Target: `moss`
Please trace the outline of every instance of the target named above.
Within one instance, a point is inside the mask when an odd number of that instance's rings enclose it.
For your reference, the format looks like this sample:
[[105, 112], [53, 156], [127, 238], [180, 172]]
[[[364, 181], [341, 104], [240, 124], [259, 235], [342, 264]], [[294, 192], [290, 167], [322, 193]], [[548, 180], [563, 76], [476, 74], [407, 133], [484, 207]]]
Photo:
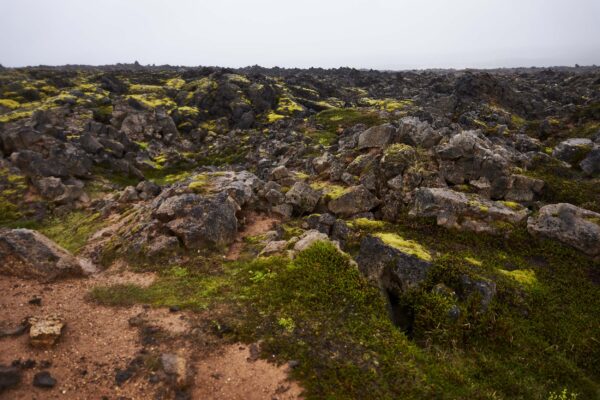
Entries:
[[503, 205], [514, 210], [519, 210], [523, 208], [522, 205], [516, 202], [512, 201], [500, 201]]
[[430, 253], [424, 246], [417, 242], [412, 240], [408, 240], [395, 233], [385, 232], [386, 233], [380, 232], [382, 233], [375, 233], [374, 236], [379, 238], [385, 243], [403, 252], [417, 257], [423, 260], [427, 261], [431, 261], [432, 257]]
[[402, 110], [413, 104], [413, 101], [409, 99], [401, 100], [387, 98], [383, 99], [361, 98], [359, 101], [360, 104], [372, 107], [389, 112], [392, 112]]
[[199, 174], [193, 176], [192, 180], [188, 186], [188, 188], [196, 193], [205, 193], [209, 190], [210, 186], [210, 179], [209, 175], [205, 174]]
[[349, 221], [348, 225], [353, 228], [363, 230], [370, 232], [381, 230], [385, 228], [387, 224], [383, 221], [364, 218], [357, 218]]
[[273, 111], [270, 111], [266, 116], [266, 120], [268, 123], [272, 123], [282, 119], [286, 117]]
[[0, 99], [0, 107], [4, 107], [9, 109], [12, 110], [16, 109], [20, 107], [20, 103], [16, 101], [9, 99]]
[[162, 95], [164, 95], [164, 90], [161, 86], [155, 85], [133, 84], [129, 86], [129, 89], [130, 93], [135, 94], [141, 94], [152, 93]]
[[538, 283], [535, 272], [531, 269], [519, 270], [520, 269], [510, 271], [499, 269], [498, 271], [503, 274], [513, 279], [520, 284], [532, 288], [537, 287]]
[[168, 79], [165, 83], [165, 86], [169, 88], [178, 89], [182, 89], [186, 82], [183, 79], [179, 78], [170, 78], [172, 79]]
[[195, 117], [199, 115], [199, 111], [197, 107], [182, 106], [177, 108], [178, 112], [185, 117]]
[[327, 200], [331, 200], [336, 199], [342, 196], [346, 192], [347, 188], [339, 185], [333, 184], [331, 182], [317, 181], [310, 184], [311, 187], [316, 190], [323, 191], [324, 195], [326, 196]]
[[287, 115], [292, 115], [299, 112], [303, 112], [304, 108], [290, 97], [284, 96], [279, 99], [276, 111], [278, 114]]
[[39, 231], [69, 251], [76, 254], [80, 250], [81, 250], [91, 236], [93, 234], [107, 224], [107, 221], [97, 213], [92, 214], [84, 212], [77, 211], [62, 217], [56, 217], [42, 223], [38, 228]]
[[353, 108], [335, 108], [337, 109], [326, 110], [319, 113], [315, 116], [315, 122], [323, 127], [326, 132], [338, 133], [342, 130], [360, 123], [370, 126], [381, 124], [382, 122], [381, 118], [375, 113], [371, 111]]
[[1, 115], [0, 116], [0, 122], [6, 123], [29, 117], [33, 114], [33, 111], [14, 111], [9, 113]]
[[133, 94], [125, 97], [131, 98], [139, 102], [149, 108], [153, 108], [162, 107], [166, 109], [172, 109], [176, 107], [175, 103], [172, 99], [153, 94]]

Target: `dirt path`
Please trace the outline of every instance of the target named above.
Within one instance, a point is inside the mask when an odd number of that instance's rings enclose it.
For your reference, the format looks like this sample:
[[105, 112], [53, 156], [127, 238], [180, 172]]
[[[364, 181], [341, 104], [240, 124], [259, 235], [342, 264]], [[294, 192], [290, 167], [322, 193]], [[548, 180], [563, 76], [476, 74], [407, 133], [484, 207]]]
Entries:
[[[270, 399], [288, 400], [300, 398], [301, 389], [297, 384], [288, 382], [286, 369], [265, 361], [252, 359], [246, 346], [220, 344], [213, 339], [198, 342], [197, 333], [202, 320], [211, 316], [182, 312], [171, 312], [167, 309], [151, 309], [140, 305], [127, 308], [103, 307], [87, 301], [86, 296], [90, 289], [98, 285], [130, 283], [143, 286], [151, 285], [155, 278], [154, 273], [136, 273], [129, 271], [124, 263], [116, 263], [108, 270], [96, 273], [85, 279], [68, 280], [47, 284], [0, 275], [0, 327], [16, 326], [26, 317], [56, 313], [64, 317], [67, 324], [58, 343], [49, 349], [36, 349], [28, 345], [28, 334], [0, 339], [0, 364], [9, 365], [17, 360], [34, 360], [35, 367], [23, 370], [22, 383], [16, 388], [0, 394], [0, 399], [28, 400], [33, 399], [168, 399], [174, 396], [154, 375], [160, 375], [155, 366], [144, 365], [144, 372], [135, 373], [121, 385], [117, 385], [115, 378], [118, 370], [125, 370], [135, 360], [144, 360], [145, 364], [158, 362], [147, 355], [176, 350], [189, 357], [191, 381], [191, 399]], [[228, 256], [236, 258], [241, 250], [244, 237], [263, 233], [271, 229], [276, 219], [252, 215], [239, 237], [239, 248], [234, 244]], [[42, 389], [32, 386], [33, 374], [46, 369], [58, 380], [54, 389]], [[99, 243], [121, 224], [117, 222], [93, 236], [82, 254], [92, 255]], [[150, 342], [139, 322], [143, 321], [142, 326], [159, 333]], [[34, 297], [41, 298], [41, 305], [29, 304]], [[210, 348], [204, 348], [202, 343], [210, 343]]]

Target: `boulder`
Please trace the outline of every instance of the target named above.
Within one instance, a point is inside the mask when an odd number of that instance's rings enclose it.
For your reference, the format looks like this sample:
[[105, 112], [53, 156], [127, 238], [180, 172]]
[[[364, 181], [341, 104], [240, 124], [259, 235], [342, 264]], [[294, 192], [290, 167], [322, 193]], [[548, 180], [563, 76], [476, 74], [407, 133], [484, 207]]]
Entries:
[[414, 147], [406, 144], [393, 144], [385, 149], [384, 154], [380, 162], [381, 170], [387, 180], [402, 174], [408, 167], [415, 164], [416, 160], [416, 151]]
[[560, 143], [553, 149], [552, 156], [560, 160], [571, 164], [576, 165], [586, 157], [588, 153], [592, 150], [593, 144], [592, 140], [585, 138], [571, 138]]
[[398, 139], [400, 142], [408, 144], [412, 146], [420, 146], [426, 148], [430, 148], [438, 144], [442, 138], [442, 135], [437, 131], [426, 121], [422, 121], [417, 117], [404, 117], [399, 122], [398, 135]]
[[590, 176], [600, 174], [600, 146], [596, 145], [579, 164], [580, 167], [584, 173]]
[[424, 281], [431, 266], [430, 262], [416, 256], [402, 251], [402, 250], [387, 244], [380, 238], [372, 236], [367, 236], [361, 241], [359, 253], [356, 259], [360, 271], [370, 281], [378, 285], [382, 290], [394, 293], [397, 295], [419, 285], [420, 283]]
[[48, 371], [42, 371], [35, 374], [33, 380], [33, 386], [43, 388], [52, 388], [56, 385], [57, 381]]
[[286, 202], [292, 205], [295, 211], [299, 214], [309, 213], [313, 211], [319, 200], [320, 194], [309, 186], [306, 182], [296, 182], [290, 190], [285, 194]]
[[283, 252], [286, 249], [288, 242], [284, 240], [280, 240], [278, 241], [272, 241], [267, 243], [267, 244], [260, 253], [259, 255], [262, 256], [268, 256], [274, 254]]
[[0, 236], [0, 273], [25, 278], [32, 278], [44, 281], [51, 281], [59, 278], [84, 276], [84, 271], [79, 261], [67, 251], [37, 231], [26, 229], [0, 229]]
[[414, 216], [429, 217], [436, 217], [438, 225], [461, 230], [468, 230], [477, 232], [500, 233], [506, 233], [506, 229], [525, 220], [529, 210], [517, 204], [508, 205], [498, 201], [491, 201], [474, 194], [467, 194], [444, 188], [418, 188], [415, 193], [413, 207], [409, 213]]
[[380, 200], [362, 185], [358, 185], [348, 189], [342, 194], [328, 203], [328, 208], [333, 214], [343, 216], [350, 216], [371, 210], [380, 204]]
[[507, 201], [526, 202], [530, 202], [534, 200], [535, 196], [540, 194], [545, 184], [543, 180], [533, 178], [523, 175], [517, 175], [515, 174], [510, 177], [508, 185], [508, 190], [504, 197]]
[[308, 248], [313, 244], [318, 241], [329, 241], [328, 235], [323, 233], [316, 230], [309, 230], [302, 234], [299, 239], [294, 245], [294, 249], [296, 252], [300, 252]]
[[591, 256], [600, 256], [600, 213], [593, 212], [567, 203], [560, 203], [543, 206], [536, 215], [532, 216], [528, 219], [527, 228], [532, 235], [538, 235], [554, 239], [571, 246]]
[[368, 148], [382, 148], [388, 145], [391, 141], [396, 131], [396, 128], [390, 124], [382, 124], [384, 125], [375, 126], [368, 129], [360, 134], [358, 138], [358, 149], [360, 150]]

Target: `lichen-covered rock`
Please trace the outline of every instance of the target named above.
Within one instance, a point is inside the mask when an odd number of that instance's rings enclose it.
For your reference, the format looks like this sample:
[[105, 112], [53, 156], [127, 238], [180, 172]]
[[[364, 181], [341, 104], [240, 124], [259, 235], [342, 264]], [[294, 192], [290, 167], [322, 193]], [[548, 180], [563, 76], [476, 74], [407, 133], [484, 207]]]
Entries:
[[62, 331], [65, 325], [65, 321], [61, 316], [53, 314], [51, 315], [40, 317], [31, 317], [29, 320], [30, 328], [30, 332], [29, 336], [31, 345], [35, 347], [49, 347], [53, 345], [58, 341], [62, 334]]
[[371, 210], [380, 204], [380, 200], [362, 185], [357, 185], [346, 190], [338, 197], [331, 200], [328, 204], [328, 208], [333, 214], [341, 216], [350, 216]]
[[358, 140], [358, 149], [360, 150], [368, 148], [382, 148], [390, 143], [396, 131], [396, 128], [390, 124], [382, 124], [384, 125], [375, 126], [368, 129], [360, 134]]
[[294, 245], [294, 249], [296, 252], [300, 252], [306, 249], [316, 242], [319, 241], [329, 241], [328, 235], [323, 233], [316, 230], [309, 230], [304, 233]]
[[565, 162], [576, 165], [585, 158], [588, 153], [592, 150], [593, 144], [592, 140], [585, 138], [571, 138], [559, 143], [552, 152], [553, 157]]
[[554, 239], [571, 246], [591, 256], [600, 256], [600, 213], [593, 212], [567, 203], [560, 203], [543, 206], [537, 214], [529, 218], [527, 226], [529, 232], [533, 235], [538, 235]]
[[296, 182], [289, 191], [285, 194], [286, 202], [292, 205], [295, 211], [299, 214], [309, 213], [313, 211], [319, 200], [320, 196], [318, 192], [313, 189], [305, 182]]
[[356, 261], [362, 274], [382, 289], [398, 294], [403, 292], [418, 285], [424, 281], [431, 266], [430, 262], [416, 256], [406, 253], [395, 247], [387, 244], [380, 238], [371, 236], [367, 236], [361, 241], [359, 254], [356, 259]]
[[0, 273], [25, 278], [32, 278], [44, 281], [50, 281], [60, 278], [84, 276], [84, 271], [79, 261], [67, 251], [37, 231], [26, 229], [0, 229]]
[[436, 217], [438, 225], [453, 228], [478, 232], [499, 233], [505, 233], [512, 225], [521, 223], [528, 216], [528, 210], [516, 203], [508, 205], [498, 201], [491, 201], [476, 195], [457, 192], [446, 188], [420, 188], [415, 192], [413, 208], [409, 211], [411, 215], [425, 217]]

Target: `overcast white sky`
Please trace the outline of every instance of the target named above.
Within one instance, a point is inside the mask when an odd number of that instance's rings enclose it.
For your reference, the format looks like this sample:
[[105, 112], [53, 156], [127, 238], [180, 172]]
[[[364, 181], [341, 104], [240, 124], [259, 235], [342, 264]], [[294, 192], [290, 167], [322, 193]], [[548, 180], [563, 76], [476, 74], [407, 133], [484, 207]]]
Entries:
[[138, 61], [143, 64], [243, 66], [252, 65], [291, 67], [332, 67], [347, 66], [361, 68], [394, 69], [441, 67], [468, 67], [580, 65], [600, 64], [600, 0], [249, 0], [0, 0], [0, 64], [6, 66], [80, 64], [107, 64]]

